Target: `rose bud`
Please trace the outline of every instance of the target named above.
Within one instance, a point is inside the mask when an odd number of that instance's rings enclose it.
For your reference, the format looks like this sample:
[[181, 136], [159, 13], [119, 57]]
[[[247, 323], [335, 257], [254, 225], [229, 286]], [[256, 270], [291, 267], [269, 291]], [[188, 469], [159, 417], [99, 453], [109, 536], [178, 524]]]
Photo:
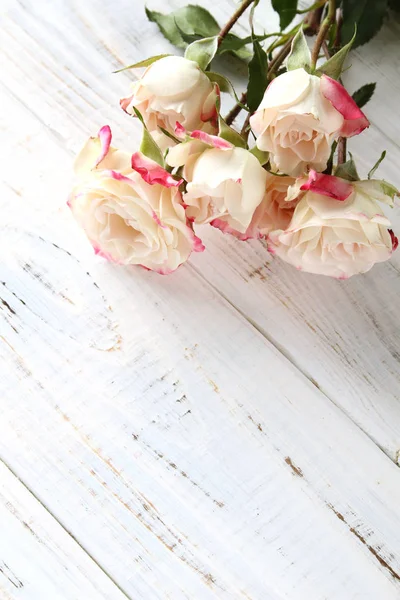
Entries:
[[251, 127], [258, 136], [256, 144], [259, 149], [270, 152], [271, 165], [274, 170], [293, 176], [299, 176], [310, 168], [320, 171], [325, 169], [330, 155], [332, 142], [340, 136], [349, 137], [357, 134], [364, 130], [369, 124], [368, 120], [340, 83], [325, 75], [320, 78], [307, 72], [301, 68], [283, 73], [271, 82], [258, 109], [250, 119]]
[[139, 80], [133, 84], [132, 95], [120, 101], [121, 107], [129, 114], [134, 115], [133, 106], [141, 113], [147, 127], [154, 138], [163, 150], [173, 144], [172, 140], [162, 133], [160, 126], [173, 135], [177, 122], [190, 131], [199, 129], [211, 133], [217, 132], [217, 119], [216, 104], [218, 89], [208, 78], [200, 68], [196, 62], [188, 60], [182, 57], [170, 56], [159, 59], [150, 65]]

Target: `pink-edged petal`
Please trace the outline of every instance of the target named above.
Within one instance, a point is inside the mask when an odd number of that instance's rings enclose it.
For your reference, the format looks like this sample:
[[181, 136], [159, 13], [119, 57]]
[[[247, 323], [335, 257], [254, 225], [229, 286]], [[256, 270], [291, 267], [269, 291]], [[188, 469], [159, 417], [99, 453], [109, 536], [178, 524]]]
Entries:
[[318, 173], [314, 170], [310, 170], [309, 177], [307, 181], [299, 189], [303, 191], [305, 190], [333, 198], [340, 201], [343, 201], [347, 199], [353, 191], [353, 186], [348, 182], [340, 178], [334, 176]]
[[150, 185], [159, 184], [165, 187], [178, 187], [184, 180], [176, 180], [164, 169], [156, 162], [146, 157], [141, 152], [137, 152], [132, 155], [131, 163], [132, 169], [139, 173], [145, 182], [149, 183]]
[[164, 229], [168, 228], [163, 224], [158, 216], [155, 211], [152, 212], [152, 216], [153, 220], [157, 223], [157, 225]]
[[392, 229], [388, 229], [388, 232], [390, 235], [392, 243], [392, 251], [394, 251], [398, 248], [399, 242], [398, 238], [397, 238]]
[[100, 141], [101, 150], [100, 154], [96, 160], [95, 166], [96, 168], [103, 159], [104, 159], [108, 152], [111, 144], [112, 136], [111, 129], [107, 124], [100, 129], [98, 133], [98, 137]]
[[93, 243], [93, 248], [96, 255], [101, 257], [110, 262], [117, 263], [115, 264], [120, 264], [120, 261], [116, 260], [110, 253], [104, 251], [98, 246], [94, 244]]
[[122, 109], [126, 112], [128, 107], [131, 103], [133, 98], [133, 96], [129, 96], [131, 97], [128, 97], [120, 99], [120, 105]]
[[217, 136], [209, 134], [200, 130], [196, 130], [191, 133], [191, 138], [200, 140], [209, 145], [215, 148], [223, 150], [228, 149], [232, 149], [233, 145], [226, 140]]
[[130, 184], [134, 183], [133, 182], [132, 179], [124, 175], [117, 171], [113, 170], [105, 170], [103, 173], [107, 176], [119, 181], [124, 181]]
[[174, 132], [176, 136], [180, 139], [184, 139], [186, 135], [186, 130], [182, 125], [182, 124], [177, 121], [176, 122]]
[[218, 116], [217, 103], [220, 97], [220, 89], [218, 85], [214, 83], [213, 89], [207, 97], [203, 105], [202, 111], [200, 116], [201, 120], [205, 123], [210, 122], [213, 127], [218, 128]]
[[357, 105], [353, 99], [339, 82], [331, 78], [326, 75], [322, 75], [320, 87], [322, 95], [331, 103], [336, 110], [342, 114], [344, 121], [339, 134], [345, 137], [350, 137], [361, 133], [370, 124], [367, 118]]
[[228, 222], [221, 219], [216, 218], [211, 221], [210, 225], [218, 229], [224, 233], [224, 234], [228, 234], [234, 236], [241, 241], [262, 237], [258, 235], [258, 232], [255, 236], [253, 232], [250, 231], [250, 226], [244, 234], [236, 230], [229, 225]]
[[200, 238], [193, 233], [193, 240], [192, 238], [193, 246], [193, 251], [196, 252], [202, 252], [205, 250], [205, 246]]

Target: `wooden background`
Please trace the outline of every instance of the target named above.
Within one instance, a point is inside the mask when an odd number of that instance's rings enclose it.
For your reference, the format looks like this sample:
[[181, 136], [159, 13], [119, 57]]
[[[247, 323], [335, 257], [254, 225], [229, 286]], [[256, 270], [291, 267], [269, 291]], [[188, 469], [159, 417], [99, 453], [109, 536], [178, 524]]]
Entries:
[[[400, 252], [365, 275], [342, 282], [299, 273], [267, 254], [261, 242], [241, 243], [209, 227], [200, 232], [208, 249], [169, 278], [136, 269], [115, 267], [97, 258], [64, 203], [72, 183], [71, 160], [86, 138], [108, 122], [112, 127], [116, 144], [134, 152], [140, 136], [139, 126], [119, 109], [118, 98], [127, 94], [133, 73], [111, 74], [117, 68], [157, 53], [174, 51], [145, 17], [142, 0], [3, 0], [0, 10], [1, 176], [0, 377], [0, 600], [194, 600], [378, 600], [400, 599]], [[379, 83], [366, 112], [372, 123], [369, 131], [349, 143], [364, 176], [385, 148], [389, 154], [378, 175], [400, 186], [399, 162], [400, 25], [390, 20], [375, 40], [353, 53], [345, 81], [351, 93], [367, 81]], [[222, 25], [235, 8], [233, 0], [202, 0]], [[278, 23], [266, 0], [262, 0], [257, 13], [258, 28], [274, 31]], [[218, 64], [243, 89], [246, 69], [233, 59]], [[149, 8], [165, 10], [185, 4], [180, 0], [149, 1]], [[395, 230], [400, 233], [400, 210], [391, 211]]]

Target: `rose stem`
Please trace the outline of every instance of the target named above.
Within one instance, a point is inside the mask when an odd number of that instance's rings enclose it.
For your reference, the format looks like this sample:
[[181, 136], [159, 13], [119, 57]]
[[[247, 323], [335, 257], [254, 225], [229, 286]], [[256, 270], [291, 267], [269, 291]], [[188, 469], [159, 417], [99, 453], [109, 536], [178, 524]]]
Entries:
[[242, 109], [242, 105], [245, 105], [247, 98], [247, 94], [245, 91], [240, 98], [240, 103], [235, 104], [233, 107], [226, 116], [225, 120], [228, 125], [231, 125], [236, 118], [238, 116]]
[[[347, 146], [347, 139], [343, 137], [339, 137], [337, 144], [337, 164], [342, 164], [346, 162]], [[322, 48], [326, 58], [329, 60], [331, 56], [328, 46], [325, 39], [322, 44]], [[330, 173], [332, 170], [332, 166], [333, 160], [331, 160], [326, 171]], [[337, 25], [339, 30], [341, 17], [339, 14], [339, 17]], [[338, 45], [335, 39], [335, 47], [337, 48], [341, 46], [338, 42]]]
[[221, 30], [218, 36], [218, 46], [220, 46], [223, 40], [227, 34], [231, 29], [237, 21], [246, 10], [255, 0], [243, 0], [241, 5], [235, 12], [226, 24]]
[[341, 137], [338, 139], [337, 152], [337, 162], [338, 164], [342, 164], [346, 162], [347, 138]]
[[249, 136], [250, 130], [249, 124], [250, 122], [250, 111], [247, 115], [240, 133], [241, 136], [247, 141]]
[[323, 11], [324, 7], [322, 6], [308, 13], [304, 20], [304, 23], [309, 26], [304, 31], [306, 35], [311, 36], [316, 35], [319, 29]]
[[340, 49], [341, 43], [341, 32], [343, 21], [343, 15], [341, 7], [338, 11], [337, 20], [337, 25], [336, 34], [334, 42], [334, 53], [335, 53]]
[[330, 57], [331, 59], [331, 54], [330, 54], [328, 46], [325, 40], [322, 45], [322, 49], [324, 53], [326, 59], [329, 60]]
[[328, 33], [329, 29], [335, 18], [336, 4], [336, 0], [328, 0], [328, 12], [325, 18], [322, 23], [319, 31], [312, 51], [311, 62], [311, 68], [315, 69], [320, 51], [322, 44], [326, 37]]
[[272, 75], [281, 65], [289, 53], [291, 48], [292, 40], [294, 38], [289, 38], [286, 42], [281, 49], [272, 60], [269, 65], [268, 70], [268, 75]]

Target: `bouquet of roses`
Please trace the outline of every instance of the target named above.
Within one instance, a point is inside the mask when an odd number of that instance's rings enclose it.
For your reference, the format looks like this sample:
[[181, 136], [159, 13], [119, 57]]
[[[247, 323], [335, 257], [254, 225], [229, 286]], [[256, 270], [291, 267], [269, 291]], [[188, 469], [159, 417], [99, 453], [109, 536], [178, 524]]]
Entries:
[[[374, 263], [388, 260], [398, 243], [381, 204], [393, 205], [397, 189], [385, 181], [372, 178], [385, 152], [365, 179], [360, 179], [352, 155], [346, 151], [346, 139], [360, 134], [370, 125], [361, 108], [373, 93], [373, 84], [367, 84], [351, 98], [340, 81], [344, 62], [357, 34], [341, 48], [343, 16], [333, 0], [316, 2], [304, 20], [288, 32], [259, 35], [254, 33], [253, 18], [258, 0], [245, 0], [222, 30], [210, 14], [199, 6], [189, 6], [169, 15], [147, 11], [149, 18], [157, 22], [162, 32], [178, 46], [186, 46], [185, 56], [158, 55], [126, 68], [145, 69], [133, 86], [130, 96], [121, 100], [122, 110], [137, 119], [143, 130], [141, 147], [132, 154], [112, 147], [110, 127], [102, 127], [97, 136], [89, 139], [77, 158], [75, 168], [78, 182], [69, 199], [69, 205], [98, 254], [115, 263], [136, 265], [165, 274], [173, 271], [187, 260], [192, 251], [204, 251], [204, 246], [197, 234], [197, 225], [208, 224], [241, 240], [263, 238], [268, 251], [301, 270], [343, 279], [369, 270]], [[248, 61], [248, 88], [239, 101], [229, 79], [209, 68], [215, 56], [228, 52]], [[250, 37], [240, 38], [230, 32], [231, 27], [250, 5]], [[220, 110], [220, 93], [230, 93], [238, 102], [224, 119]], [[280, 10], [281, 24], [285, 29], [297, 12], [297, 2], [287, 3], [292, 7]], [[248, 112], [240, 131], [231, 127], [241, 110]], [[316, 36], [311, 51], [304, 34]], [[247, 46], [254, 48], [249, 61]], [[326, 56], [321, 65], [320, 52]]]

